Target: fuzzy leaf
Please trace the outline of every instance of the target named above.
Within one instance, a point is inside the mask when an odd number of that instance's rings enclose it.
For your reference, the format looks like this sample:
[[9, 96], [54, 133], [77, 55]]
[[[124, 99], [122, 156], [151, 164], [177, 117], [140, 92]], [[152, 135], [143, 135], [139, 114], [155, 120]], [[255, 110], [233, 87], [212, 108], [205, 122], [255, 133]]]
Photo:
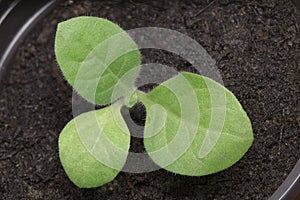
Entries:
[[130, 136], [129, 131], [120, 113], [120, 107], [118, 104], [115, 108], [111, 106], [98, 110], [85, 113], [80, 115], [69, 122], [62, 131], [59, 138], [59, 153], [61, 162], [65, 171], [74, 184], [82, 188], [98, 187], [113, 180], [122, 168], [126, 160], [130, 143]]
[[145, 147], [151, 158], [160, 166], [169, 171], [180, 174], [194, 176], [206, 175], [220, 171], [234, 164], [244, 155], [251, 145], [253, 140], [253, 136], [251, 124], [247, 115], [238, 101], [232, 93], [221, 85], [210, 79], [205, 77], [190, 73], [184, 72], [166, 81], [147, 94], [139, 93], [140, 100], [144, 103], [147, 112], [146, 123], [144, 133], [144, 141]]
[[135, 43], [126, 32], [117, 25], [105, 19], [94, 17], [83, 16], [70, 19], [66, 21], [59, 23], [56, 34], [55, 43], [55, 52], [57, 61], [68, 83], [82, 96], [89, 101], [100, 105], [108, 104], [123, 96], [128, 96], [133, 90], [135, 80], [139, 71], [140, 59], [140, 54]]

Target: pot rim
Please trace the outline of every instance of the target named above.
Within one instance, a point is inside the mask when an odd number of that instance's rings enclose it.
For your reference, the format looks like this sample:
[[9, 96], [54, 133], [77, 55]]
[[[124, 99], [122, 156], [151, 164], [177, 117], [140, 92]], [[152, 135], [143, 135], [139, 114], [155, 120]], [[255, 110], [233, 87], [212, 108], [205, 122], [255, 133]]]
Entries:
[[[0, 38], [2, 38], [0, 49], [0, 74], [8, 64], [10, 60], [14, 54], [18, 46], [22, 40], [37, 22], [38, 22], [59, 3], [63, 0], [32, 0], [29, 5], [28, 2], [20, 0], [0, 0]], [[270, 200], [287, 200], [296, 199], [297, 195], [299, 195], [300, 187], [300, 158], [297, 163], [293, 169], [285, 180], [281, 185], [269, 199]], [[12, 20], [15, 24], [15, 26], [11, 26], [10, 23]], [[295, 5], [300, 9], [300, 3]]]

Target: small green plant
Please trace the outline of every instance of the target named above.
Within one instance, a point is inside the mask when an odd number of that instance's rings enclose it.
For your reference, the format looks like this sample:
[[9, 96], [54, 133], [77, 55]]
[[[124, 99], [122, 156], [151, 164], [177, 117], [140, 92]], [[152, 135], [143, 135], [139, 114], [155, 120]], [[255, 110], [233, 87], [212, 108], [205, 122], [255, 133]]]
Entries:
[[183, 72], [159, 85], [150, 92], [146, 94], [136, 89], [134, 83], [140, 68], [140, 54], [136, 44], [125, 31], [115, 24], [105, 19], [93, 17], [77, 17], [63, 22], [58, 25], [55, 41], [55, 52], [57, 61], [64, 76], [70, 85], [83, 97], [90, 102], [100, 105], [108, 105], [104, 108], [81, 114], [70, 121], [61, 132], [59, 139], [59, 154], [62, 165], [69, 178], [79, 187], [88, 188], [100, 186], [113, 180], [122, 169], [126, 161], [130, 143], [130, 133], [121, 113], [121, 106], [133, 107], [138, 101], [146, 106], [146, 122], [144, 130], [144, 143], [146, 151], [155, 163], [166, 170], [179, 174], [193, 176], [200, 176], [214, 173], [222, 170], [234, 164], [246, 153], [253, 141], [253, 135], [250, 120], [235, 96], [228, 90], [218, 83], [206, 77], [191, 73]]

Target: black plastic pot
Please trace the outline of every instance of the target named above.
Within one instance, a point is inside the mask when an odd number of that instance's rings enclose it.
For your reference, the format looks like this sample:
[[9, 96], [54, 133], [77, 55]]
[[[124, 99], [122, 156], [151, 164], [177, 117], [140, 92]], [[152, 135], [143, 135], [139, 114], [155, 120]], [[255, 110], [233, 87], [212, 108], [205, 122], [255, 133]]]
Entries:
[[[0, 68], [0, 77], [7, 65], [12, 62], [14, 54], [20, 42], [27, 34], [36, 23], [40, 20], [62, 0], [31, 0], [30, 2], [23, 0], [0, 0]], [[270, 200], [293, 200], [300, 199], [300, 159], [284, 182], [270, 198]], [[298, 8], [298, 12], [300, 9], [300, 1], [295, 0], [294, 3]]]

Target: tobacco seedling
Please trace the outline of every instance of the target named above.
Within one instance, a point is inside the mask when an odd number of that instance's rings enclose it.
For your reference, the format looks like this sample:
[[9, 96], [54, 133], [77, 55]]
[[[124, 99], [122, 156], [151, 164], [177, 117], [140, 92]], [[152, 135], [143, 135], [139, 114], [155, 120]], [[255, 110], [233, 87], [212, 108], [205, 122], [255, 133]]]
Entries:
[[235, 96], [228, 90], [218, 83], [206, 77], [191, 73], [183, 72], [159, 85], [150, 92], [146, 94], [136, 89], [134, 84], [140, 68], [140, 53], [135, 43], [126, 32], [117, 25], [105, 19], [93, 17], [76, 17], [63, 22], [58, 25], [55, 41], [55, 52], [57, 61], [64, 76], [77, 93], [87, 100], [95, 104], [108, 106], [104, 108], [84, 113], [71, 120], [62, 131], [59, 138], [59, 154], [62, 165], [66, 173], [73, 183], [82, 188], [88, 188], [100, 186], [113, 180], [122, 169], [126, 161], [130, 143], [130, 133], [120, 111], [123, 105], [130, 107], [139, 101], [146, 106], [146, 121], [144, 131], [144, 143], [146, 151], [156, 164], [169, 171], [179, 174], [193, 176], [200, 176], [214, 173], [222, 170], [234, 164], [246, 153], [253, 141], [253, 135], [250, 120]]

